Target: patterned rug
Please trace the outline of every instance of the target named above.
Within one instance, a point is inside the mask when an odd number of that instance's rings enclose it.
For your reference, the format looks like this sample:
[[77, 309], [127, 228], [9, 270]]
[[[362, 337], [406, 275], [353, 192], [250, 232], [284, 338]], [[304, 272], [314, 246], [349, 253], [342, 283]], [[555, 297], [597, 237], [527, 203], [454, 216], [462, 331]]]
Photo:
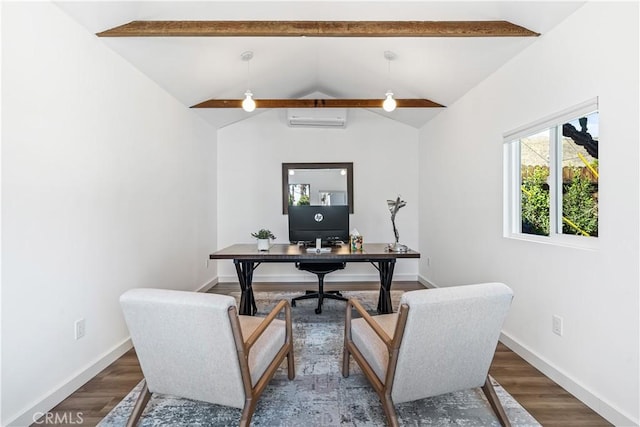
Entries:
[[[349, 378], [343, 378], [341, 372], [344, 326], [345, 302], [325, 299], [322, 314], [315, 314], [317, 299], [299, 301], [292, 311], [296, 377], [290, 382], [286, 375], [286, 361], [278, 371], [259, 399], [252, 421], [254, 426], [386, 426], [386, 421], [379, 399], [352, 358]], [[500, 426], [481, 389], [463, 391], [396, 405], [400, 426]], [[140, 421], [140, 426], [238, 426], [241, 410], [164, 395], [153, 395]], [[494, 386], [513, 426], [539, 426], [536, 420], [494, 380]], [[139, 384], [100, 422], [99, 427], [124, 426], [139, 393]], [[289, 299], [302, 294], [287, 292], [275, 293], [257, 292], [258, 315], [264, 315], [281, 299]], [[343, 292], [344, 297], [356, 297], [374, 315], [378, 294], [374, 291]], [[393, 308], [397, 309], [401, 291], [392, 291]]]

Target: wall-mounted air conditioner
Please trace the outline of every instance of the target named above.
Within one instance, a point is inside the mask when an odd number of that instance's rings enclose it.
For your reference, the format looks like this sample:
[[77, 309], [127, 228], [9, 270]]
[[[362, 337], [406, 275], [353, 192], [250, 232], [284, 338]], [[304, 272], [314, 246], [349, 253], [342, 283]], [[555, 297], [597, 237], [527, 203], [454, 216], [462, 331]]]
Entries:
[[347, 110], [339, 108], [297, 108], [295, 109], [288, 109], [287, 114], [287, 124], [291, 127], [304, 127], [327, 128], [345, 128], [346, 126]]

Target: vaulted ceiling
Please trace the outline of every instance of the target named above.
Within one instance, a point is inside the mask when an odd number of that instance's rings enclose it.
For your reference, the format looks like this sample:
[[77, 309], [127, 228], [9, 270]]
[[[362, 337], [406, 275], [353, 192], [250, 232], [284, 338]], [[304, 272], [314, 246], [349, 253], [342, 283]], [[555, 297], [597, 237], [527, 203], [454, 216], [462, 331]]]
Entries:
[[[257, 99], [285, 100], [300, 99], [383, 100], [386, 90], [391, 89], [397, 99], [428, 100], [447, 107], [536, 40], [536, 35], [479, 36], [463, 37], [455, 33], [425, 37], [417, 33], [406, 36], [389, 33], [395, 27], [374, 22], [377, 33], [348, 33], [356, 30], [355, 25], [341, 30], [347, 34], [275, 34], [285, 28], [271, 25], [271, 32], [243, 34], [250, 26], [246, 23], [213, 35], [198, 33], [187, 35], [163, 33], [149, 37], [132, 36], [100, 37], [100, 41], [118, 53], [188, 108], [209, 100], [239, 100], [249, 88]], [[135, 21], [306, 21], [312, 27], [330, 21], [505, 21], [542, 36], [583, 4], [579, 2], [475, 1], [299, 1], [121, 1], [56, 1], [60, 8], [94, 34]], [[443, 110], [434, 107], [403, 108], [401, 102], [395, 111], [388, 112], [365, 103], [363, 108], [418, 128]], [[216, 127], [222, 127], [266, 110], [258, 108], [250, 114], [239, 108], [196, 108], [192, 110]], [[252, 50], [254, 56], [248, 63], [241, 58], [241, 53]], [[394, 52], [395, 59], [387, 61], [384, 51]], [[270, 103], [271, 108], [287, 104]]]

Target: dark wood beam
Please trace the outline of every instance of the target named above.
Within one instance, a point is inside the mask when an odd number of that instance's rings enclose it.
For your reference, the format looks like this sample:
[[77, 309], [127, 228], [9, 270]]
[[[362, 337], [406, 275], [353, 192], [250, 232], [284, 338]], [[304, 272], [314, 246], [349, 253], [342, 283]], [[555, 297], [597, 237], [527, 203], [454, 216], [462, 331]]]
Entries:
[[[256, 104], [256, 108], [382, 108], [383, 99], [255, 99]], [[242, 103], [243, 99], [211, 99], [192, 106], [191, 108], [242, 108]], [[396, 99], [397, 108], [445, 108], [442, 105], [427, 99]]]
[[309, 37], [534, 37], [540, 34], [506, 21], [134, 21], [96, 34], [100, 37], [300, 37], [304, 36]]

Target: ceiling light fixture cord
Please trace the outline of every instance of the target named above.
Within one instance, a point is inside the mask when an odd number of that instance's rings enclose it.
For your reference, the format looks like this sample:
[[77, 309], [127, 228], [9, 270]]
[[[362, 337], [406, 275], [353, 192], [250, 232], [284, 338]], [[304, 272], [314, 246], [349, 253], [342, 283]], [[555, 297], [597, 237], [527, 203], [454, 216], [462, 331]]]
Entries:
[[247, 66], [247, 75], [246, 90], [249, 91], [250, 89], [250, 61], [247, 60], [246, 62]]
[[[388, 66], [387, 87], [390, 88], [391, 88], [391, 60], [389, 59], [387, 59]], [[388, 91], [391, 91], [391, 89], [388, 89]]]

